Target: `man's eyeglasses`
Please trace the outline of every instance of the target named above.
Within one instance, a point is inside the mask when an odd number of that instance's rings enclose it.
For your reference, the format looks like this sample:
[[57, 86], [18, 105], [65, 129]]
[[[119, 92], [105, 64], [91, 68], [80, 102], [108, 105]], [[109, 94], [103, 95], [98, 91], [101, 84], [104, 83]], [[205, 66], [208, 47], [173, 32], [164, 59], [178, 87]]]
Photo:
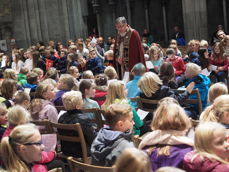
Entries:
[[40, 141], [31, 143], [26, 143], [22, 145], [35, 145], [39, 146], [43, 144], [41, 140]]

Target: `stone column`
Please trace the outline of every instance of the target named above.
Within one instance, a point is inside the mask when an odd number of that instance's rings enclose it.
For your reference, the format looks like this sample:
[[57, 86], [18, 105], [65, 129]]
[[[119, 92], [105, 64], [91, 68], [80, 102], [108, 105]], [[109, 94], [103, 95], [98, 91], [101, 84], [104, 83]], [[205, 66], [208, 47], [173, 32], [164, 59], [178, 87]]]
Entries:
[[126, 0], [127, 16], [128, 20], [127, 18], [128, 22], [128, 23], [131, 27], [132, 24], [131, 13], [130, 0]]
[[102, 30], [101, 32], [101, 28], [100, 13], [100, 1], [98, 0], [92, 0], [92, 4], [94, 11], [96, 15], [97, 23], [97, 27], [99, 36], [101, 36]]
[[145, 14], [146, 28], [149, 32], [150, 31], [149, 20], [149, 7], [148, 9], [149, 5], [149, 0], [145, 0], [144, 3]]
[[223, 10], [224, 24], [225, 32], [228, 33], [228, 20], [227, 15], [228, 11], [227, 11], [229, 7], [229, 3], [227, 8], [227, 5], [226, 0], [223, 0]]
[[168, 40], [168, 35], [167, 20], [167, 16], [166, 7], [168, 3], [168, 0], [162, 0], [161, 5], [162, 3], [162, 7], [163, 19], [164, 33], [166, 43]]
[[199, 39], [197, 40], [206, 39], [206, 41], [208, 37], [207, 22], [207, 7], [206, 0], [184, 0], [182, 1], [183, 13], [184, 31], [186, 40], [187, 42], [192, 39]]

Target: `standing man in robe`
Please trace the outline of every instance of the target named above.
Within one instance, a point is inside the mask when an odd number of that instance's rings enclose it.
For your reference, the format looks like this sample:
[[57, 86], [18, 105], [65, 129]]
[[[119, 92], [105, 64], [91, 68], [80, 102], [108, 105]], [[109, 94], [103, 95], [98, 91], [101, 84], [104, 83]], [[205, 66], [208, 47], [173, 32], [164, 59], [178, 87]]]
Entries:
[[128, 25], [125, 17], [120, 17], [116, 19], [115, 25], [118, 33], [117, 33], [114, 50], [114, 59], [113, 64], [118, 74], [120, 79], [123, 78], [125, 72], [130, 72], [134, 65], [138, 63], [142, 63], [146, 66], [145, 64], [144, 53], [139, 34], [136, 30], [133, 29]]

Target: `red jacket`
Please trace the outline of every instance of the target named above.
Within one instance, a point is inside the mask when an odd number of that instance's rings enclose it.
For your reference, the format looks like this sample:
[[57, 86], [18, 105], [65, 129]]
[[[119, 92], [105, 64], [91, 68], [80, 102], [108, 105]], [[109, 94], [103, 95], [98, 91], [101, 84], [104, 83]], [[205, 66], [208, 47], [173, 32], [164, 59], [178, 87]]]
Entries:
[[225, 59], [217, 58], [214, 59], [212, 56], [210, 59], [210, 64], [214, 65], [218, 67], [223, 67], [223, 70], [226, 71], [228, 70], [229, 65], [229, 61], [226, 57]]
[[229, 172], [229, 165], [225, 164], [221, 164], [223, 163], [216, 161], [218, 160], [211, 160], [205, 157], [202, 157], [198, 156], [193, 160], [194, 155], [195, 157], [195, 153], [196, 152], [192, 151], [188, 153], [187, 153], [184, 158], [183, 163], [183, 169], [187, 171], [185, 172]]
[[[103, 91], [96, 89], [95, 96], [95, 98], [104, 97], [108, 94], [107, 93], [106, 91]], [[101, 105], [102, 107], [102, 104], [106, 101], [104, 100], [96, 100], [100, 107]]]
[[167, 58], [166, 60], [167, 62], [171, 62], [176, 71], [175, 72], [176, 75], [178, 76], [184, 73], [185, 71], [185, 66], [184, 62], [181, 57], [177, 56], [176, 55], [174, 59], [170, 58]]

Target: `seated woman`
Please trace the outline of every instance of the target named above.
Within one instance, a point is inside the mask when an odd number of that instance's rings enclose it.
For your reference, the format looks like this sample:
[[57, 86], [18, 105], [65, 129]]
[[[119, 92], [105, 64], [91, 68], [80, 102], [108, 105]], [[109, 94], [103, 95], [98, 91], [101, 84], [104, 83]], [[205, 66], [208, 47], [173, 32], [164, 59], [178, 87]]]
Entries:
[[[129, 104], [131, 103], [127, 100], [126, 95], [127, 97], [127, 89], [125, 87], [123, 82], [121, 81], [114, 81], [110, 83], [108, 87], [107, 97], [106, 100], [102, 106], [102, 109], [106, 111], [109, 106], [110, 105], [114, 103], [127, 104], [131, 105]], [[138, 135], [142, 134], [139, 128], [143, 126], [143, 122], [138, 115], [134, 107], [132, 107], [133, 116], [133, 120], [135, 124], [134, 125], [134, 134], [136, 135]]]
[[[159, 100], [165, 97], [171, 97], [175, 99], [181, 104], [184, 100], [188, 98], [188, 97], [192, 91], [194, 86], [194, 84], [193, 82], [188, 85], [185, 92], [181, 94], [177, 93], [177, 92], [172, 90], [167, 86], [163, 85], [163, 84], [160, 78], [155, 73], [151, 72], [146, 72], [141, 78], [138, 83], [138, 85], [141, 91], [140, 96], [142, 98], [152, 100]], [[151, 109], [156, 109], [156, 105], [145, 104], [144, 102], [143, 106], [146, 108]], [[151, 118], [149, 115], [149, 120], [152, 119], [152, 115]]]
[[229, 171], [229, 166], [227, 160], [229, 158], [229, 154], [228, 143], [226, 142], [227, 138], [227, 132], [225, 128], [225, 127], [218, 123], [214, 122], [205, 122], [207, 123], [202, 123], [196, 128], [195, 133], [195, 150], [190, 152], [185, 155], [183, 162], [183, 169], [187, 171], [188, 172], [207, 172], [205, 171], [214, 172], [225, 172]]
[[171, 101], [167, 101], [161, 102], [159, 106], [155, 112], [153, 121], [152, 122], [151, 127], [153, 131], [144, 137], [139, 146], [139, 148], [145, 150], [148, 154], [151, 160], [152, 169], [154, 171], [161, 167], [168, 166], [178, 167], [181, 168], [182, 166], [182, 161], [186, 153], [193, 150], [194, 141], [186, 136], [187, 132], [191, 126], [191, 122], [185, 113], [184, 109], [177, 104]]
[[[41, 136], [38, 129], [32, 124], [25, 124], [17, 126], [13, 129], [10, 135], [2, 139], [2, 141], [0, 147], [1, 156], [3, 161], [4, 166], [7, 171], [24, 172], [31, 172], [29, 171], [38, 172], [48, 172], [48, 168], [46, 164], [51, 162], [54, 160], [55, 156], [55, 152], [44, 152], [43, 149], [43, 145], [41, 141]], [[60, 167], [60, 162], [57, 162], [59, 165]]]

